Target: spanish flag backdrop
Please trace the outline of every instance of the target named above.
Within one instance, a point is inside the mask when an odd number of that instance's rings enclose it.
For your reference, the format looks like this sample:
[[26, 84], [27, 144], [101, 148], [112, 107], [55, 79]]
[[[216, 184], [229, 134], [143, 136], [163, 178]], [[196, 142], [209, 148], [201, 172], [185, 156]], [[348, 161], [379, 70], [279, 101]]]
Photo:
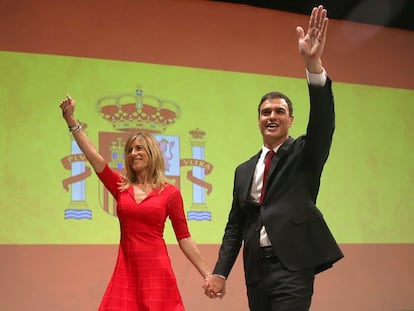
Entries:
[[[124, 160], [116, 156], [130, 130], [146, 130], [154, 133], [162, 146], [169, 178], [181, 188], [191, 233], [210, 265], [214, 266], [231, 203], [234, 168], [261, 149], [261, 139], [257, 124], [257, 106], [262, 94], [276, 89], [287, 94], [294, 103], [295, 121], [290, 134], [295, 137], [305, 133], [309, 108], [304, 66], [297, 52], [296, 25], [306, 26], [306, 16], [244, 6], [206, 1], [77, 1], [68, 3], [45, 0], [35, 1], [22, 0], [0, 2], [0, 66], [2, 74], [0, 88], [1, 183], [0, 192], [0, 249], [1, 255], [0, 310], [96, 310], [115, 263], [120, 231], [112, 199], [99, 182], [69, 133], [57, 104], [69, 93], [77, 101], [76, 114], [92, 141], [114, 167]], [[413, 32], [342, 21], [330, 20], [323, 65], [333, 80], [337, 119], [333, 146], [323, 174], [318, 205], [346, 256], [329, 271], [317, 276], [312, 310], [413, 310], [414, 214], [414, 169], [412, 140], [414, 107], [414, 36]], [[222, 300], [210, 300], [203, 295], [201, 278], [179, 249], [170, 225], [166, 224], [165, 236], [182, 295], [188, 310], [248, 310], [240, 256], [229, 278], [226, 297]]]

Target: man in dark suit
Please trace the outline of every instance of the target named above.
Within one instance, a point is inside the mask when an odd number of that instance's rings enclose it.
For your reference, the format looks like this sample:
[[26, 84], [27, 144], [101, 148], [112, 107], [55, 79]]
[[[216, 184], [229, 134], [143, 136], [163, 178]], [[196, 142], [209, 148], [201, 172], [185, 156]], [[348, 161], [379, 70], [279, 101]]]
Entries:
[[[329, 268], [343, 256], [329, 229], [316, 205], [322, 171], [330, 150], [335, 124], [334, 102], [330, 79], [322, 65], [321, 58], [325, 43], [328, 23], [327, 12], [321, 5], [312, 10], [306, 35], [301, 27], [297, 27], [299, 51], [305, 63], [310, 99], [310, 115], [306, 134], [296, 139], [289, 136], [289, 130], [294, 120], [292, 104], [288, 97], [278, 92], [272, 92], [263, 96], [258, 107], [258, 121], [263, 140], [262, 150], [250, 159], [237, 167], [235, 175], [232, 207], [230, 212], [218, 258], [213, 275], [208, 278], [205, 294], [212, 298], [224, 296], [226, 281], [243, 243], [243, 253], [245, 277], [250, 311], [304, 311], [310, 308], [315, 274]], [[268, 160], [268, 172], [264, 171]]]

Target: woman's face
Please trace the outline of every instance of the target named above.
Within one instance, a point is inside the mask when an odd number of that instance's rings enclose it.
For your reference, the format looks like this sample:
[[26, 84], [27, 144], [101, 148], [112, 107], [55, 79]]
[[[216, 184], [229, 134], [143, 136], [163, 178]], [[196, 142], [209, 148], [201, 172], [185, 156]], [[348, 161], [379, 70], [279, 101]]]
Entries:
[[140, 173], [145, 172], [145, 171], [148, 167], [149, 163], [149, 157], [148, 153], [145, 149], [140, 139], [136, 137], [131, 143], [128, 149], [128, 152], [127, 157], [128, 163], [132, 171], [136, 173]]

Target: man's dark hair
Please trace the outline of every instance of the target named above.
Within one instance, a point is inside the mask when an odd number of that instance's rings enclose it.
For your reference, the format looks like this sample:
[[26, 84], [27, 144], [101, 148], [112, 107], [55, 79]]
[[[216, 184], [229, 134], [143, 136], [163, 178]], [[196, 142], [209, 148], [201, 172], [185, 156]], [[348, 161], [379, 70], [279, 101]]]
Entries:
[[277, 98], [281, 98], [285, 100], [287, 102], [289, 111], [289, 116], [293, 116], [293, 106], [291, 100], [284, 94], [280, 92], [274, 91], [273, 91], [266, 94], [262, 97], [258, 106], [258, 114], [260, 117], [260, 108], [262, 104], [264, 101], [273, 99]]

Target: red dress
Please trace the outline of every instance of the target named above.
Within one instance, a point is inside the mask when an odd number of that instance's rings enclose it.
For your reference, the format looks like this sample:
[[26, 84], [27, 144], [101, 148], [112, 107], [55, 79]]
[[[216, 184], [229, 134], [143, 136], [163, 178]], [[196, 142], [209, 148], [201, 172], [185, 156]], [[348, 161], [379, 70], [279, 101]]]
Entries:
[[190, 236], [184, 212], [182, 197], [179, 191], [175, 186], [168, 184], [162, 191], [154, 190], [140, 203], [136, 203], [132, 186], [125, 191], [118, 190], [118, 184], [121, 179], [120, 175], [107, 165], [103, 171], [97, 174], [105, 186], [112, 194], [117, 202], [117, 214], [119, 219], [121, 235], [117, 261], [112, 277], [108, 285], [98, 311], [184, 311], [184, 306], [177, 285], [163, 236], [164, 227], [167, 216], [170, 218], [177, 240], [185, 238]]

